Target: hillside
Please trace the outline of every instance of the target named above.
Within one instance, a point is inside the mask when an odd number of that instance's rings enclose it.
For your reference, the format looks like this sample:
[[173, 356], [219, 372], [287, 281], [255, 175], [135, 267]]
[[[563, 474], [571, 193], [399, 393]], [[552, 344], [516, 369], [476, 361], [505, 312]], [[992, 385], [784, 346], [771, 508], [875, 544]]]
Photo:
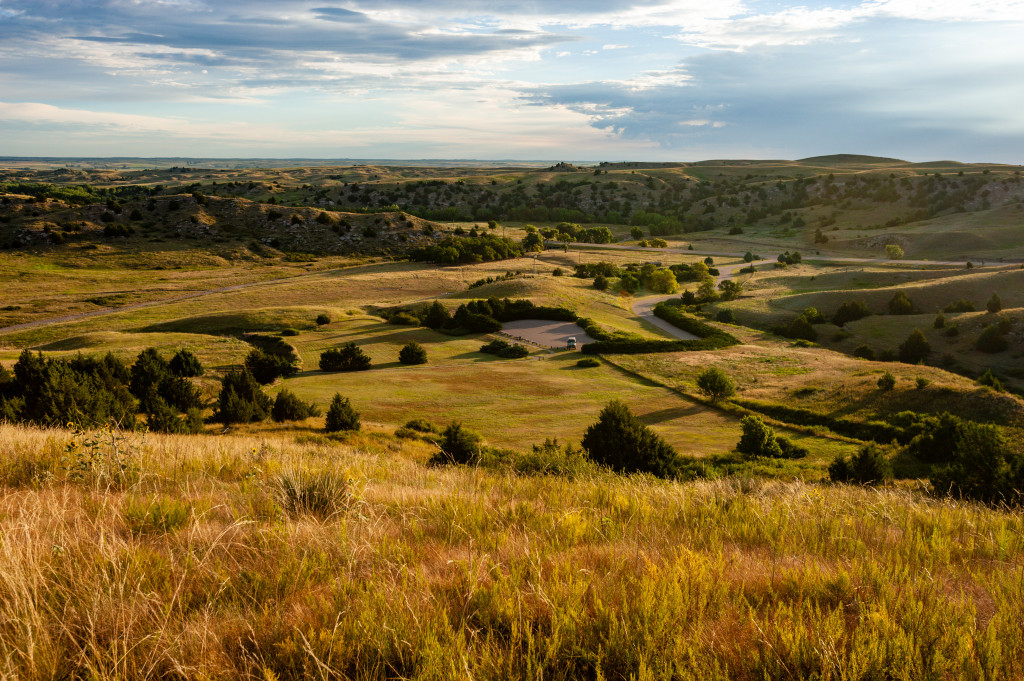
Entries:
[[[1024, 554], [1020, 513], [923, 499], [913, 492], [736, 480], [682, 484], [593, 472], [576, 476], [512, 475], [501, 469], [427, 466], [424, 443], [372, 434], [335, 438], [282, 431], [214, 437], [104, 434], [93, 444], [79, 434], [0, 426], [4, 496], [0, 643], [7, 675], [27, 680], [61, 677], [126, 678], [462, 678], [638, 678], [644, 675], [694, 679], [871, 678], [899, 668], [911, 678], [1020, 678], [1024, 644], [1019, 622]], [[111, 476], [97, 465], [69, 478], [60, 457], [110, 456], [115, 443], [127, 472]]]

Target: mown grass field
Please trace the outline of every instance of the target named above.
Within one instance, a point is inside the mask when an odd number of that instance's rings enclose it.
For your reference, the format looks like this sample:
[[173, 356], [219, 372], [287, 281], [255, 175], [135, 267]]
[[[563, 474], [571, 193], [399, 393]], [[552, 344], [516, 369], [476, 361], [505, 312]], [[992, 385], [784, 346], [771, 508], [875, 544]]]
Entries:
[[[0, 426], [0, 533], [0, 673], [9, 678], [480, 679], [869, 679], [1016, 679], [1024, 675], [1024, 632], [1018, 616], [1024, 604], [1024, 527], [1020, 513], [930, 499], [915, 491], [743, 480], [683, 484], [594, 472], [579, 478], [519, 476], [480, 468], [426, 466], [423, 443], [359, 436], [347, 443], [309, 435], [133, 436], [117, 443], [125, 473], [110, 475], [110, 434], [94, 447], [66, 432]], [[96, 452], [100, 463], [69, 480], [66, 461]]]

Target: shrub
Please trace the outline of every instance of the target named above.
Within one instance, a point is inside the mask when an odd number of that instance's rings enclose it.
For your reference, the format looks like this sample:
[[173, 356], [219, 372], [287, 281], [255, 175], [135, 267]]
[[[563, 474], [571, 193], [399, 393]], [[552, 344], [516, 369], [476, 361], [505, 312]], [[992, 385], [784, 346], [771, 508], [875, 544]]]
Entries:
[[218, 407], [215, 419], [226, 425], [234, 423], [245, 423], [265, 420], [269, 414], [271, 406], [271, 399], [264, 394], [260, 385], [248, 368], [240, 370], [232, 369], [221, 379], [222, 386], [218, 399]]
[[978, 384], [984, 386], [989, 387], [998, 392], [1004, 392], [1005, 388], [1000, 379], [988, 368], [977, 381]]
[[864, 301], [849, 301], [842, 304], [833, 315], [832, 322], [837, 326], [844, 326], [847, 322], [855, 321], [870, 315], [871, 313], [867, 305]]
[[922, 377], [916, 377], [915, 382], [917, 389], [922, 390], [932, 383], [929, 379]]
[[894, 294], [893, 298], [889, 301], [888, 306], [889, 314], [894, 315], [908, 315], [913, 313], [914, 309], [914, 305], [908, 296], [904, 292], [900, 291]]
[[834, 482], [874, 485], [881, 484], [891, 478], [891, 466], [883, 448], [875, 444], [870, 444], [860, 449], [849, 461], [845, 456], [839, 456], [828, 466], [829, 479]]
[[361, 426], [359, 413], [353, 408], [348, 398], [343, 397], [337, 392], [331, 402], [326, 415], [325, 424], [325, 428], [326, 432], [352, 431], [358, 431]]
[[620, 289], [629, 293], [635, 293], [639, 288], [640, 282], [633, 274], [624, 274], [620, 279]]
[[653, 292], [665, 294], [671, 294], [678, 291], [679, 286], [675, 276], [670, 270], [662, 269], [654, 272], [647, 277], [646, 284], [647, 288]]
[[987, 302], [986, 306], [988, 313], [993, 314], [1000, 312], [1002, 309], [1002, 305], [1000, 297], [995, 293], [993, 293], [991, 298]]
[[420, 322], [419, 318], [405, 311], [401, 311], [391, 315], [387, 318], [389, 323], [395, 325], [419, 326]]
[[424, 325], [432, 329], [439, 329], [448, 325], [451, 321], [451, 315], [443, 304], [435, 300], [427, 310], [424, 320]]
[[716, 322], [727, 323], [734, 323], [735, 319], [734, 312], [730, 309], [722, 309], [717, 312], [716, 317]]
[[623, 402], [614, 399], [602, 411], [597, 422], [586, 430], [581, 444], [595, 462], [606, 465], [618, 472], [646, 472], [660, 477], [671, 478], [678, 475], [680, 464], [676, 451], [658, 435], [634, 416]]
[[319, 326], [327, 325], [331, 323], [331, 319], [329, 315], [324, 313], [320, 313], [316, 318], [315, 322]]
[[245, 365], [258, 382], [264, 385], [270, 384], [279, 377], [286, 377], [297, 373], [298, 369], [295, 362], [291, 357], [267, 352], [259, 348], [253, 348], [246, 357]]
[[349, 342], [338, 348], [329, 349], [321, 353], [319, 361], [319, 367], [322, 371], [331, 372], [366, 370], [370, 368], [371, 361], [369, 356], [353, 342]]
[[297, 395], [285, 388], [278, 393], [271, 410], [271, 417], [275, 422], [300, 421], [320, 414], [320, 410], [315, 404], [301, 400]]
[[931, 352], [930, 345], [924, 335], [919, 329], [915, 329], [899, 347], [899, 358], [901, 362], [911, 364], [916, 364], [925, 360]]
[[186, 349], [179, 349], [169, 362], [169, 368], [176, 376], [183, 377], [198, 377], [204, 375], [204, 369], [196, 355]]
[[281, 335], [290, 337], [299, 335], [299, 330], [289, 327], [281, 330]]
[[1024, 464], [1020, 456], [1012, 453], [998, 427], [964, 421], [954, 435], [949, 465], [932, 472], [931, 481], [934, 491], [939, 494], [979, 500], [990, 503], [1003, 502], [1020, 502], [1021, 492], [1015, 479]]
[[402, 347], [399, 353], [399, 360], [402, 364], [411, 365], [425, 364], [427, 361], [427, 354], [424, 348], [416, 342], [412, 341]]
[[351, 489], [346, 475], [330, 469], [312, 469], [306, 466], [286, 468], [274, 476], [271, 487], [274, 499], [278, 506], [291, 515], [310, 515], [323, 519], [329, 518], [344, 510], [351, 498]]
[[1008, 349], [1009, 343], [1005, 337], [1003, 329], [997, 324], [987, 326], [977, 340], [975, 344], [975, 349], [990, 354], [1002, 352]]
[[511, 344], [506, 341], [500, 339], [496, 339], [480, 347], [480, 352], [495, 355], [502, 358], [515, 359], [525, 357], [529, 355], [529, 351], [525, 346], [518, 344]]
[[600, 274], [595, 277], [593, 283], [593, 287], [598, 290], [602, 291], [607, 290], [609, 285], [607, 279], [604, 275]]
[[404, 427], [417, 432], [426, 433], [434, 433], [438, 432], [437, 427], [433, 424], [425, 419], [417, 418], [407, 422]]
[[789, 439], [782, 436], [776, 436], [776, 441], [781, 452], [781, 458], [792, 459], [797, 459], [806, 457], [809, 453], [808, 449], [792, 442]]
[[876, 353], [872, 347], [865, 345], [861, 345], [854, 349], [853, 354], [854, 357], [860, 358], [872, 361], [876, 360]]
[[439, 445], [441, 451], [432, 459], [436, 463], [449, 463], [468, 464], [475, 463], [481, 454], [482, 446], [482, 439], [479, 434], [463, 426], [458, 421], [450, 425], [443, 431]]
[[594, 368], [600, 366], [600, 361], [595, 358], [588, 358], [590, 357], [580, 359], [576, 362], [576, 366], [580, 368]]
[[749, 415], [741, 418], [742, 435], [736, 449], [748, 458], [756, 458], [760, 457], [779, 458], [783, 457], [783, 451], [771, 427], [764, 422], [759, 416]]
[[709, 367], [702, 372], [696, 379], [696, 384], [699, 391], [714, 402], [718, 402], [735, 394], [736, 388], [734, 381], [722, 370], [717, 367]]
[[890, 391], [895, 387], [896, 381], [895, 377], [889, 372], [885, 371], [882, 376], [878, 379], [877, 384], [878, 388], [882, 391]]
[[941, 329], [945, 327], [945, 319], [944, 314], [941, 312], [937, 314], [937, 315], [933, 323], [933, 328], [937, 329]]
[[886, 250], [887, 258], [894, 260], [898, 260], [904, 258], [904, 251], [899, 245], [895, 244], [887, 244], [885, 248]]
[[974, 304], [964, 299], [961, 299], [953, 303], [948, 304], [943, 308], [943, 312], [950, 313], [975, 312], [975, 308]]
[[552, 276], [559, 277], [564, 276], [564, 270], [561, 268], [556, 267], [552, 272]]

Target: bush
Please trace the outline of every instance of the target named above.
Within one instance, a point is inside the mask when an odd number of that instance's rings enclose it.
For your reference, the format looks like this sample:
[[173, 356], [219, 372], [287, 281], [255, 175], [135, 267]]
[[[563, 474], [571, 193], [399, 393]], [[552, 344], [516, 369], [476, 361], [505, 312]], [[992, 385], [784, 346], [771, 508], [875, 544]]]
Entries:
[[511, 344], [506, 341], [500, 339], [496, 339], [480, 347], [480, 352], [495, 355], [502, 358], [515, 359], [526, 357], [529, 355], [529, 351], [525, 346], [518, 344]]
[[420, 322], [419, 318], [405, 311], [401, 311], [391, 315], [388, 318], [388, 322], [394, 325], [419, 326]]
[[232, 369], [221, 379], [222, 386], [218, 399], [218, 407], [215, 419], [226, 425], [234, 423], [245, 423], [264, 420], [268, 417], [271, 407], [271, 399], [264, 394], [260, 385], [248, 368], [240, 370]]
[[322, 313], [317, 316], [315, 322], [319, 326], [327, 325], [331, 323], [331, 319], [329, 315]]
[[945, 327], [945, 319], [944, 314], [941, 312], [937, 314], [937, 315], [933, 323], [933, 328], [937, 329], [941, 329]]
[[1011, 452], [1003, 435], [997, 427], [964, 421], [954, 435], [949, 465], [933, 472], [931, 478], [933, 489], [937, 494], [973, 499], [991, 503], [1003, 502], [1016, 503], [1021, 502], [1020, 473], [1024, 464], [1020, 455]]
[[482, 439], [479, 434], [462, 426], [458, 421], [448, 426], [441, 435], [440, 452], [432, 459], [436, 463], [449, 463], [468, 464], [475, 463], [481, 454], [482, 446]]
[[559, 277], [564, 276], [564, 270], [561, 269], [556, 267], [552, 272], [552, 276]]
[[918, 390], [922, 390], [932, 383], [929, 379], [922, 377], [917, 377], [915, 380], [916, 387]]
[[891, 466], [883, 448], [875, 444], [871, 444], [861, 448], [849, 461], [845, 456], [839, 456], [828, 466], [829, 479], [834, 482], [873, 485], [881, 484], [891, 478]]
[[1002, 305], [1000, 297], [995, 293], [993, 293], [991, 298], [987, 302], [986, 306], [988, 313], [993, 314], [1000, 312], [1002, 309]]
[[734, 312], [730, 309], [722, 309], [717, 312], [716, 317], [716, 322], [727, 323], [734, 323], [735, 319]]
[[914, 305], [908, 296], [904, 292], [900, 291], [894, 294], [893, 298], [889, 301], [888, 306], [889, 314], [894, 315], [908, 315], [914, 313]]
[[861, 345], [853, 350], [853, 356], [859, 358], [874, 361], [876, 358], [876, 353], [872, 347], [865, 345]]
[[435, 300], [427, 310], [424, 320], [424, 325], [429, 328], [437, 330], [448, 325], [451, 321], [451, 315], [442, 303]]
[[433, 424], [425, 419], [417, 418], [407, 422], [404, 427], [408, 429], [422, 433], [434, 433], [438, 432], [437, 427]]
[[344, 398], [337, 392], [332, 400], [326, 415], [325, 424], [325, 432], [358, 431], [361, 426], [359, 413], [353, 408], [348, 398]]
[[600, 366], [600, 361], [595, 358], [583, 358], [576, 361], [576, 366], [580, 368], [595, 368]]
[[842, 304], [833, 315], [832, 322], [837, 326], [843, 326], [849, 322], [858, 320], [871, 315], [870, 309], [864, 301], [849, 301]]
[[634, 416], [623, 402], [614, 399], [602, 411], [597, 422], [586, 430], [581, 444], [595, 462], [606, 465], [618, 472], [644, 472], [666, 478], [676, 477], [680, 469], [680, 462], [676, 451], [658, 435]]
[[930, 355], [931, 351], [930, 345], [924, 335], [919, 329], [915, 329], [899, 347], [899, 358], [901, 362], [911, 364], [916, 364], [923, 361]]
[[424, 348], [419, 344], [413, 341], [403, 346], [399, 353], [399, 360], [402, 364], [411, 365], [425, 364], [427, 361], [427, 354]]
[[1009, 343], [1005, 337], [1003, 329], [996, 323], [985, 328], [975, 343], [975, 349], [983, 352], [992, 354], [1002, 352], [1008, 349]]
[[722, 370], [717, 367], [709, 367], [702, 372], [696, 379], [696, 384], [699, 391], [714, 402], [718, 402], [735, 394], [736, 388], [734, 381]]
[[957, 301], [949, 304], [943, 308], [943, 312], [951, 313], [974, 312], [976, 308], [973, 303], [964, 299], [961, 299]]
[[169, 362], [169, 368], [176, 376], [183, 377], [198, 377], [204, 375], [204, 369], [197, 357], [191, 351], [184, 349], [179, 349]]
[[756, 458], [760, 457], [779, 458], [783, 457], [783, 451], [771, 427], [764, 422], [759, 416], [749, 415], [741, 418], [742, 435], [736, 449], [748, 458]]
[[275, 422], [296, 421], [301, 421], [313, 416], [318, 416], [320, 412], [319, 408], [313, 403], [304, 401], [289, 390], [285, 388], [278, 393], [271, 410], [271, 417]]
[[878, 388], [883, 391], [890, 391], [895, 388], [896, 381], [895, 377], [889, 372], [885, 371], [882, 376], [878, 379], [877, 384]]
[[598, 290], [602, 291], [607, 290], [609, 285], [607, 279], [604, 275], [599, 274], [595, 278], [593, 282], [593, 287]]
[[292, 357], [266, 352], [259, 348], [255, 348], [246, 355], [245, 365], [259, 383], [266, 385], [272, 383], [279, 377], [286, 377], [297, 373], [298, 368]]
[[977, 381], [978, 384], [984, 386], [989, 387], [998, 392], [1004, 392], [1005, 388], [1000, 379], [988, 368]]
[[353, 342], [349, 342], [338, 348], [329, 349], [320, 354], [319, 367], [322, 371], [331, 372], [366, 370], [370, 368], [371, 361], [368, 355]]

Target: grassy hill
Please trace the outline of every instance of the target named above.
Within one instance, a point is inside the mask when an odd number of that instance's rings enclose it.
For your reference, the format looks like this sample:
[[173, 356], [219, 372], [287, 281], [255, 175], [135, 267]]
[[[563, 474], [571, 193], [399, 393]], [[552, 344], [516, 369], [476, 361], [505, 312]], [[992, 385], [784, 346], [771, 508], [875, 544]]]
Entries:
[[[86, 676], [98, 679], [155, 677], [302, 679], [314, 676], [349, 678], [658, 678], [724, 679], [881, 677], [898, 668], [910, 678], [1020, 678], [1024, 644], [1019, 622], [1024, 554], [1020, 513], [928, 500], [912, 492], [734, 480], [681, 484], [595, 472], [576, 477], [512, 475], [499, 469], [427, 466], [424, 443], [369, 435], [337, 439], [269, 431], [223, 437], [102, 434], [97, 444], [66, 432], [0, 426], [2, 510], [0, 637], [5, 673], [23, 680]], [[103, 462], [116, 442], [127, 472], [112, 476], [97, 466], [69, 479], [60, 458], [97, 453]]]

